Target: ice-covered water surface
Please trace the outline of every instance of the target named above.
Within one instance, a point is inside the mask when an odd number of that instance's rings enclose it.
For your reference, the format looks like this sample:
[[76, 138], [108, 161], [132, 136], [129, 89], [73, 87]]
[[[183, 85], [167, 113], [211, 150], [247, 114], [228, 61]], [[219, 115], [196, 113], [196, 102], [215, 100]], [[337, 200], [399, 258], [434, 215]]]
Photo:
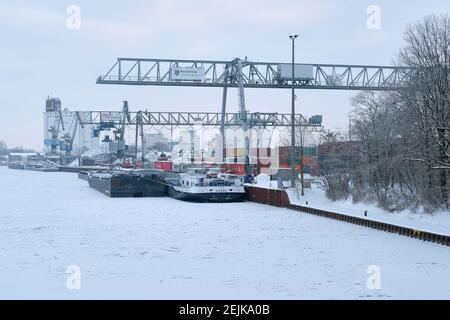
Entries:
[[[88, 187], [86, 182], [69, 173], [46, 173], [0, 168], [0, 298], [51, 298], [74, 299], [84, 298], [207, 299], [281, 299], [318, 298], [332, 299], [385, 298], [450, 298], [450, 248], [292, 211], [251, 203], [211, 204], [188, 203], [166, 198], [111, 199]], [[66, 281], [75, 275], [66, 273], [68, 266], [77, 266], [80, 270], [80, 290], [69, 290]]]

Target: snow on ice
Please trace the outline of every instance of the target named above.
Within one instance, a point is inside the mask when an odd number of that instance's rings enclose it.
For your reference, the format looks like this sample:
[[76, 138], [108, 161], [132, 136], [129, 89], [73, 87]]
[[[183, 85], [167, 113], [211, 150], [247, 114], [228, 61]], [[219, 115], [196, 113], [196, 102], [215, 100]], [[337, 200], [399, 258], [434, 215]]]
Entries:
[[[9, 299], [15, 298], [106, 299], [110, 298], [165, 299], [347, 299], [450, 298], [450, 248], [323, 218], [253, 203], [210, 204], [188, 203], [166, 198], [111, 199], [88, 187], [86, 182], [69, 173], [47, 173], [0, 168], [0, 298]], [[67, 285], [77, 267], [79, 268], [79, 287]], [[373, 275], [371, 270], [379, 270], [379, 289], [369, 285]]]

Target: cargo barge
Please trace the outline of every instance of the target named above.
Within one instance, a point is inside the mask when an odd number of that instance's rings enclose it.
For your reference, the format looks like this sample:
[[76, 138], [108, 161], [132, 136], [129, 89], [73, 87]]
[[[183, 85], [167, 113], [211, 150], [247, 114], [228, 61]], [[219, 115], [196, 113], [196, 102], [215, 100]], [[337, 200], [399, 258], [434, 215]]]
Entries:
[[38, 171], [41, 172], [58, 172], [60, 171], [59, 167], [53, 165], [45, 164], [37, 163], [39, 164], [28, 164], [24, 166], [24, 170]]
[[9, 169], [23, 170], [25, 169], [25, 165], [24, 164], [12, 162], [13, 163], [9, 163], [8, 166]]
[[41, 162], [35, 163], [28, 163], [12, 162], [8, 164], [8, 168], [11, 169], [22, 170], [26, 170], [44, 172], [58, 172], [60, 171], [59, 167], [54, 165], [50, 163], [39, 163]]
[[132, 170], [134, 171], [116, 170], [118, 171], [104, 172], [89, 172], [87, 179], [90, 187], [110, 197], [164, 197], [167, 193], [167, 186], [160, 171], [156, 170]]

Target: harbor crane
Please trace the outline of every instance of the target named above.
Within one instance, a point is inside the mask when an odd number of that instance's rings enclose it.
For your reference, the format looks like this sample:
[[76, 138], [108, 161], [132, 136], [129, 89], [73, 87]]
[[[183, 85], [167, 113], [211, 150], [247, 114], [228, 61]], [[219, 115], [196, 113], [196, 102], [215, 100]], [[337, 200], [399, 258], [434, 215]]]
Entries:
[[115, 135], [115, 139], [120, 141], [124, 141], [125, 128], [127, 120], [129, 123], [130, 119], [130, 115], [129, 112], [128, 101], [124, 101], [123, 104], [122, 113], [120, 123], [120, 127], [115, 129], [114, 132]]
[[[128, 101], [123, 101], [122, 112], [107, 111], [97, 112], [83, 112], [82, 119], [80, 117], [80, 124], [84, 124], [95, 125], [92, 134], [94, 138], [100, 137], [100, 133], [104, 131], [110, 132], [114, 135], [114, 139], [110, 138], [109, 134], [104, 136], [102, 142], [106, 142], [110, 144], [110, 152], [113, 152], [114, 156], [111, 160], [112, 161], [117, 159], [123, 157], [127, 147], [125, 144], [125, 126], [131, 122], [129, 110]], [[95, 120], [91, 118], [95, 116]]]
[[61, 136], [61, 150], [65, 152], [65, 154], [64, 163], [67, 164], [71, 161], [72, 157], [73, 144], [79, 124], [81, 128], [84, 128], [84, 125], [81, 119], [80, 115], [78, 111], [75, 112], [76, 117], [73, 122], [72, 127], [72, 132], [70, 133], [68, 132]]
[[59, 107], [54, 108], [56, 109], [57, 115], [54, 124], [47, 130], [50, 134], [50, 139], [45, 139], [44, 144], [50, 147], [50, 154], [55, 155], [57, 151], [57, 148], [61, 146], [61, 142], [59, 139], [60, 128], [61, 128], [63, 132], [65, 129], [63, 117], [60, 106], [60, 100], [56, 99], [52, 99], [48, 98], [46, 103], [49, 105], [55, 104], [59, 103]]
[[[244, 147], [245, 166], [247, 171], [249, 160], [249, 146], [247, 130], [253, 126], [246, 110], [244, 88], [285, 89], [316, 89], [339, 90], [397, 90], [406, 87], [412, 72], [411, 68], [395, 66], [345, 65], [333, 64], [307, 64], [301, 63], [293, 65], [288, 63], [256, 62], [237, 58], [230, 61], [198, 60], [158, 59], [134, 58], [118, 58], [114, 64], [105, 74], [98, 77], [96, 83], [114, 85], [165, 86], [183, 86], [223, 88], [222, 105], [220, 124], [222, 138], [225, 146], [225, 136], [227, 93], [228, 88], [237, 88], [239, 109], [237, 116], [244, 133], [245, 149]], [[321, 125], [321, 117], [313, 117], [316, 121], [320, 118], [320, 123], [303, 122], [304, 117], [300, 117], [301, 126], [314, 126]], [[271, 123], [264, 123], [266, 127]]]
[[126, 123], [130, 121], [130, 116], [129, 112], [128, 101], [123, 101], [123, 105], [120, 122], [118, 128], [115, 128], [113, 132], [115, 137], [115, 139], [113, 143], [117, 144], [115, 149], [116, 153], [116, 158], [119, 158], [123, 156], [125, 149], [126, 151], [125, 140], [125, 131]]

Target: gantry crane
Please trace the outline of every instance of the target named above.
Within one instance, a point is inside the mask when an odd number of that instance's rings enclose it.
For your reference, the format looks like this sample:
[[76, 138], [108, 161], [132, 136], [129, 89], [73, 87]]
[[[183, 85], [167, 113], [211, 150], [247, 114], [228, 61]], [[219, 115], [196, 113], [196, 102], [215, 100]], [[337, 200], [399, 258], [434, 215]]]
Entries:
[[[397, 90], [406, 87], [413, 70], [407, 67], [355, 65], [319, 64], [295, 64], [295, 75], [285, 71], [293, 68], [292, 64], [284, 63], [256, 62], [236, 58], [231, 61], [156, 59], [132, 58], [118, 58], [116, 62], [107, 73], [97, 78], [97, 84], [136, 85], [171, 86], [218, 87], [223, 88], [221, 123], [220, 127], [223, 141], [225, 146], [226, 105], [227, 99], [227, 89], [231, 87], [238, 88], [238, 96], [239, 110], [238, 119], [244, 134], [246, 171], [248, 167], [249, 144], [247, 131], [253, 124], [249, 118], [245, 105], [244, 88], [248, 88], [303, 89], [365, 90]], [[310, 126], [310, 122], [301, 122], [300, 126]], [[264, 125], [270, 126], [270, 122]], [[300, 121], [304, 118], [300, 117]]]

